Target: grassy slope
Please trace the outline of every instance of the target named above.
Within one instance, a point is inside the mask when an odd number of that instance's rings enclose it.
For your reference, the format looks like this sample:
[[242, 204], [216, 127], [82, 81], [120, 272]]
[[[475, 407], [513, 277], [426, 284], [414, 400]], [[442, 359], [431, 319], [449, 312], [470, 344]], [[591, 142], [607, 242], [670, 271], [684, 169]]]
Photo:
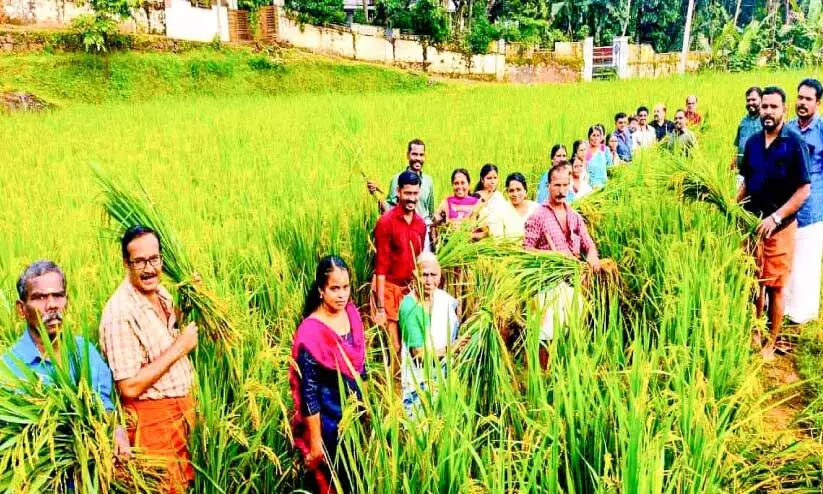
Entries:
[[0, 90], [14, 90], [29, 91], [58, 103], [78, 101], [92, 103], [116, 100], [144, 100], [159, 96], [208, 95], [216, 96], [270, 94], [379, 91], [389, 92], [415, 90], [427, 87], [428, 83], [424, 76], [389, 68], [330, 59], [285, 49], [272, 57], [242, 49], [225, 49], [218, 51], [205, 48], [181, 54], [126, 52], [115, 53], [105, 57], [86, 54], [53, 54], [41, 53], [6, 55], [0, 56]]

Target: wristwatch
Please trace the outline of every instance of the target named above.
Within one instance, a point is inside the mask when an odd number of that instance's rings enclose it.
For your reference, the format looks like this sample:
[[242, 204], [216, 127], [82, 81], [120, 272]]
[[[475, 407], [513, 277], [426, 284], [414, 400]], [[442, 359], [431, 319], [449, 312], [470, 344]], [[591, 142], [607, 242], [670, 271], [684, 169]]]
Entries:
[[782, 222], [783, 218], [776, 212], [772, 214], [771, 217], [777, 226], [779, 226]]

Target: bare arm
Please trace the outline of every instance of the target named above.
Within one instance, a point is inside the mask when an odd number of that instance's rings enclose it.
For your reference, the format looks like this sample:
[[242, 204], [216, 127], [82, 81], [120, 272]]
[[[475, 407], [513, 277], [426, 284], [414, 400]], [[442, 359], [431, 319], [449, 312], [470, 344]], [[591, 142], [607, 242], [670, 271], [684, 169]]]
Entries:
[[117, 386], [121, 396], [130, 399], [136, 399], [141, 395], [166, 373], [178, 360], [186, 356], [197, 344], [197, 327], [192, 322], [181, 333], [170, 347], [161, 354], [159, 358], [144, 366], [132, 377], [117, 381]]
[[806, 200], [810, 194], [811, 187], [810, 184], [805, 184], [797, 189], [787, 202], [776, 211], [777, 215], [783, 218], [785, 218], [797, 212]]
[[740, 203], [741, 202], [746, 198], [746, 194], [747, 192], [745, 182], [742, 182], [738, 188], [737, 194], [736, 197], [736, 202]]

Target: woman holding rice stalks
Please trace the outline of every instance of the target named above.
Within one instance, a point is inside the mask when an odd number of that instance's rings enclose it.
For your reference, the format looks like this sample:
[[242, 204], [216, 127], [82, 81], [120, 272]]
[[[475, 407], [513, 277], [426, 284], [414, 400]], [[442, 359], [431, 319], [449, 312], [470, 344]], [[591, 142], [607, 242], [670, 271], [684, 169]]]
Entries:
[[498, 190], [498, 169], [496, 165], [488, 163], [481, 168], [479, 181], [475, 190], [475, 196], [479, 198], [478, 209], [478, 217], [482, 227], [474, 235], [475, 241], [490, 236], [497, 238], [514, 237], [522, 237], [522, 221], [517, 212]]
[[340, 383], [343, 383], [345, 391], [360, 398], [362, 391], [360, 385], [367, 377], [365, 367], [365, 340], [363, 323], [357, 309], [351, 301], [350, 270], [343, 260], [335, 256], [328, 256], [319, 261], [314, 282], [307, 295], [304, 310], [304, 319], [297, 329], [292, 348], [293, 365], [290, 370], [290, 386], [294, 404], [292, 427], [295, 446], [301, 453], [315, 491], [323, 494], [337, 492], [333, 483], [333, 476], [337, 477], [339, 483], [344, 485], [345, 475], [333, 474], [331, 468], [337, 460], [338, 430], [343, 414], [344, 399], [340, 392]]

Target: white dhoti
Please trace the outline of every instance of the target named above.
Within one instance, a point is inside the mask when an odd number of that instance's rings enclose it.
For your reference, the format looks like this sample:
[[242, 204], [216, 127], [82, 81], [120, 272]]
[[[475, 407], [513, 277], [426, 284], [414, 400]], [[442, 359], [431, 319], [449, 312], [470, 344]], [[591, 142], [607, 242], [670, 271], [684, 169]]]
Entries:
[[568, 325], [570, 317], [578, 317], [582, 314], [583, 304], [582, 298], [576, 293], [574, 288], [565, 283], [559, 283], [557, 286], [540, 293], [538, 297], [539, 307], [544, 311], [541, 323], [540, 334], [539, 338], [541, 342], [545, 342], [553, 340], [556, 330], [561, 330]]
[[821, 265], [823, 261], [823, 222], [819, 222], [797, 229], [794, 260], [792, 272], [785, 292], [785, 315], [792, 321], [800, 324], [818, 319], [820, 301], [821, 279]]

